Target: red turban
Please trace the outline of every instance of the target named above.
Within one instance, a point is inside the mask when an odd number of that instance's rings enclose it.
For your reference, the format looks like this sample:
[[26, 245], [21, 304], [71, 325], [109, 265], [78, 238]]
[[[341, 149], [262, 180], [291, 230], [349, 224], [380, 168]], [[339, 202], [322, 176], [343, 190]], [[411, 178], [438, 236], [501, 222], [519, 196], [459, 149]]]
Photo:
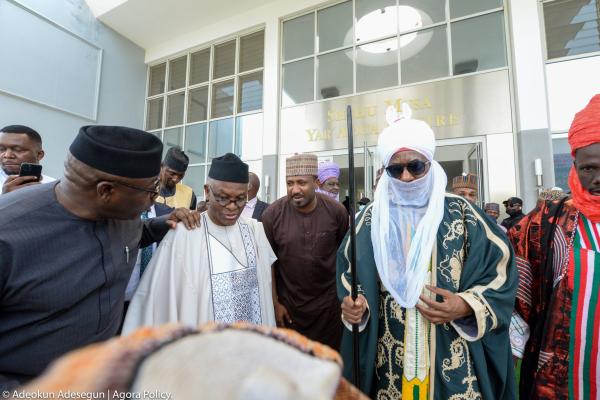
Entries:
[[571, 154], [574, 156], [576, 150], [589, 145], [600, 142], [600, 94], [596, 94], [590, 101], [587, 106], [576, 114], [568, 133], [568, 141], [571, 148]]
[[[600, 142], [600, 93], [593, 97], [585, 108], [576, 114], [568, 133], [568, 141], [571, 148], [571, 153], [573, 157], [577, 149], [582, 148]], [[569, 186], [572, 192], [573, 201], [576, 208], [594, 223], [600, 222], [600, 196], [593, 195], [584, 188], [582, 186], [574, 166], [572, 166], [569, 175]]]

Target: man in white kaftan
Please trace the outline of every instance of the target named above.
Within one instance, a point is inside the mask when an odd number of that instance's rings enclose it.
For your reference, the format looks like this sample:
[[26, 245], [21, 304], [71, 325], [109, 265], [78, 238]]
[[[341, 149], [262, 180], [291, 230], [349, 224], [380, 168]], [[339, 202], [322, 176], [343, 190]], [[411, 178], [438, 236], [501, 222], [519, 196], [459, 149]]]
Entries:
[[191, 231], [179, 227], [165, 237], [150, 263], [130, 304], [123, 328], [124, 335], [141, 326], [152, 326], [172, 322], [196, 325], [209, 321], [228, 323], [239, 321], [245, 321], [257, 324], [275, 326], [274, 308], [272, 299], [271, 266], [276, 259], [260, 222], [240, 216], [247, 199], [248, 167], [232, 153], [213, 160], [205, 190], [209, 208], [201, 217], [201, 227]]

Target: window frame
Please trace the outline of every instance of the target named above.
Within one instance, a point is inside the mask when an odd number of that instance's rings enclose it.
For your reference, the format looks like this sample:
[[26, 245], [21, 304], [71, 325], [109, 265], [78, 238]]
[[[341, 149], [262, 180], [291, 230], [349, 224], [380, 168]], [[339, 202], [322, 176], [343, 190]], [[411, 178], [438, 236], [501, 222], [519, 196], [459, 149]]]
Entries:
[[[211, 42], [200, 45], [155, 61], [147, 65], [146, 72], [146, 83], [144, 113], [144, 129], [148, 132], [153, 134], [163, 141], [166, 130], [182, 128], [181, 138], [182, 150], [186, 150], [187, 127], [201, 124], [205, 124], [206, 133], [206, 140], [204, 144], [204, 162], [189, 163], [189, 167], [195, 167], [204, 166], [204, 177], [205, 181], [210, 166], [209, 149], [210, 125], [220, 120], [232, 118], [232, 153], [237, 147], [236, 125], [238, 118], [248, 115], [263, 113], [264, 107], [264, 96], [265, 47], [266, 38], [264, 25], [260, 25]], [[260, 108], [244, 112], [238, 112], [238, 97], [240, 77], [258, 73], [262, 73], [263, 83], [262, 103]], [[263, 51], [262, 66], [260, 67], [240, 72], [240, 52], [241, 38], [263, 31]], [[212, 89], [214, 84], [226, 81], [233, 79], [233, 114], [216, 118], [211, 118], [213, 97]], [[214, 60], [215, 46], [235, 40], [234, 74], [214, 79]], [[206, 119], [192, 122], [188, 120], [188, 112], [190, 97], [190, 92], [201, 87], [207, 87]], [[192, 54], [202, 51], [210, 48], [209, 55], [209, 69], [208, 80], [190, 85]], [[169, 91], [170, 62], [186, 56], [186, 74], [184, 87]], [[181, 124], [167, 125], [168, 96], [184, 92], [183, 117]], [[151, 68], [165, 63], [164, 89], [162, 93], [149, 96]], [[148, 129], [148, 120], [149, 102], [161, 98], [163, 99], [161, 127], [156, 129]]]
[[[560, 0], [538, 0], [538, 14], [540, 26], [541, 34], [542, 48], [544, 60], [546, 64], [556, 63], [560, 62], [573, 60], [591, 57], [600, 56], [600, 51], [590, 52], [583, 53], [574, 55], [552, 58], [548, 58], [548, 53], [546, 29], [544, 9], [544, 5], [546, 4], [555, 2]], [[598, 23], [600, 27], [600, 18], [598, 18]]]
[[[502, 0], [501, 6], [455, 18], [450, 18], [450, 2], [445, 0], [445, 20], [417, 28], [400, 32], [400, 29], [396, 29], [396, 35], [383, 36], [356, 44], [356, 0], [336, 0], [311, 9], [297, 12], [280, 18], [279, 53], [279, 108], [284, 109], [297, 106], [343, 98], [395, 88], [407, 87], [432, 82], [503, 70], [509, 70], [511, 62], [509, 25], [507, 19], [507, 0]], [[448, 54], [448, 76], [422, 81], [407, 83], [402, 83], [402, 76], [401, 53], [399, 48], [396, 49], [396, 55], [398, 71], [396, 85], [365, 91], [357, 91], [356, 55], [358, 47], [395, 37], [399, 44], [401, 36], [412, 33], [426, 30], [444, 25], [446, 26], [446, 34]], [[499, 12], [501, 12], [503, 17], [504, 47], [506, 62], [505, 66], [456, 75], [453, 74], [452, 46], [452, 35], [451, 28], [453, 23]], [[318, 81], [318, 68], [317, 61], [318, 57], [325, 54], [349, 49], [353, 49], [353, 70], [352, 93], [324, 99], [318, 99], [317, 85]], [[344, 46], [322, 52], [318, 51], [316, 39], [318, 32], [318, 12], [348, 1], [352, 1], [353, 17], [353, 45]], [[288, 64], [307, 59], [313, 59], [313, 100], [283, 106], [283, 67]], [[283, 45], [284, 23], [293, 19], [313, 13], [313, 21], [314, 25], [313, 32], [313, 54], [284, 61]], [[395, 5], [399, 7], [399, 0], [395, 0]]]

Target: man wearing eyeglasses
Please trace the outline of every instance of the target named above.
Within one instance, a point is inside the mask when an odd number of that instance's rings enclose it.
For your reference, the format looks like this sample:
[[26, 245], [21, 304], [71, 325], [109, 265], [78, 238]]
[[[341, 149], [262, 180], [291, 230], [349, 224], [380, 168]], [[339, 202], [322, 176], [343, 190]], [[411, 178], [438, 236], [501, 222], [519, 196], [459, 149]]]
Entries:
[[139, 248], [159, 240], [181, 219], [189, 229], [199, 222], [188, 210], [177, 210], [166, 216], [142, 223], [140, 213], [149, 208], [158, 194], [158, 181], [162, 144], [155, 136], [139, 130], [122, 127], [102, 126], [86, 126], [81, 129], [69, 149], [63, 178], [56, 182], [37, 185], [0, 196], [0, 390], [6, 390], [38, 375], [56, 358], [76, 348], [113, 337], [118, 330], [123, 312], [125, 289], [135, 264]]
[[323, 343], [337, 350], [340, 344], [342, 327], [339, 315], [339, 302], [336, 295], [335, 280], [335, 267], [336, 251], [346, 232], [349, 222], [348, 215], [342, 204], [328, 196], [316, 192], [318, 177], [317, 156], [313, 154], [297, 154], [286, 159], [286, 173], [287, 195], [271, 204], [263, 214], [263, 222], [266, 234], [278, 258], [273, 270], [275, 283], [274, 298], [277, 322], [278, 326], [291, 328], [313, 340]]
[[248, 165], [244, 163], [234, 154], [229, 153], [212, 160], [205, 188], [208, 209], [201, 217], [201, 228], [190, 231], [178, 228], [167, 235], [154, 255], [130, 304], [123, 328], [125, 335], [141, 326], [153, 326], [171, 322], [178, 322], [193, 326], [210, 321], [226, 323], [245, 321], [256, 324], [274, 326], [275, 322], [272, 294], [271, 267], [276, 258], [265, 235], [262, 224], [254, 219], [240, 216], [248, 199]]
[[357, 279], [359, 294], [354, 302], [349, 295], [351, 288], [349, 241], [347, 236], [338, 251], [338, 291], [345, 328], [341, 351], [344, 362], [346, 378], [352, 376], [353, 357], [352, 324], [359, 324], [361, 390], [373, 398], [431, 399], [436, 400], [454, 398], [515, 399], [515, 385], [508, 329], [515, 297], [517, 275], [510, 246], [506, 236], [480, 209], [462, 197], [445, 193], [447, 178], [442, 168], [433, 158], [435, 147], [434, 133], [425, 122], [412, 119], [409, 105], [404, 105], [401, 115], [392, 106], [385, 115], [389, 125], [380, 135], [377, 152], [385, 167], [373, 200], [359, 215], [357, 221]]

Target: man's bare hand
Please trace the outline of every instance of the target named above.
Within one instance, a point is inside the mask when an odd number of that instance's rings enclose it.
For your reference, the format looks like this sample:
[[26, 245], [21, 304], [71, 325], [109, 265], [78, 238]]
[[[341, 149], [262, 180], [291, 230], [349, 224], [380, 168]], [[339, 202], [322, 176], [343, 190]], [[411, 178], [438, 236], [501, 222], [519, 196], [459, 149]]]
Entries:
[[427, 284], [426, 287], [429, 291], [442, 297], [442, 303], [423, 295], [419, 298], [428, 306], [426, 307], [417, 303], [416, 307], [426, 319], [435, 324], [440, 324], [450, 322], [473, 314], [473, 310], [465, 300], [456, 294], [447, 290], [435, 287]]
[[366, 311], [367, 307], [367, 301], [364, 296], [359, 294], [355, 301], [349, 296], [344, 297], [341, 306], [343, 319], [349, 323], [354, 324], [361, 324], [363, 316]]
[[200, 227], [200, 213], [196, 211], [191, 211], [185, 208], [176, 208], [169, 216], [166, 222], [171, 229], [175, 229], [178, 223], [182, 221], [186, 228], [186, 229], [191, 230]]
[[21, 188], [33, 185], [40, 184], [39, 179], [35, 176], [29, 176], [9, 175], [5, 181], [2, 188], [2, 194], [8, 193]]
[[274, 303], [274, 307], [277, 327], [284, 327], [288, 326], [292, 324], [292, 321], [288, 311], [287, 312], [287, 308], [280, 303], [276, 302], [278, 303]]

